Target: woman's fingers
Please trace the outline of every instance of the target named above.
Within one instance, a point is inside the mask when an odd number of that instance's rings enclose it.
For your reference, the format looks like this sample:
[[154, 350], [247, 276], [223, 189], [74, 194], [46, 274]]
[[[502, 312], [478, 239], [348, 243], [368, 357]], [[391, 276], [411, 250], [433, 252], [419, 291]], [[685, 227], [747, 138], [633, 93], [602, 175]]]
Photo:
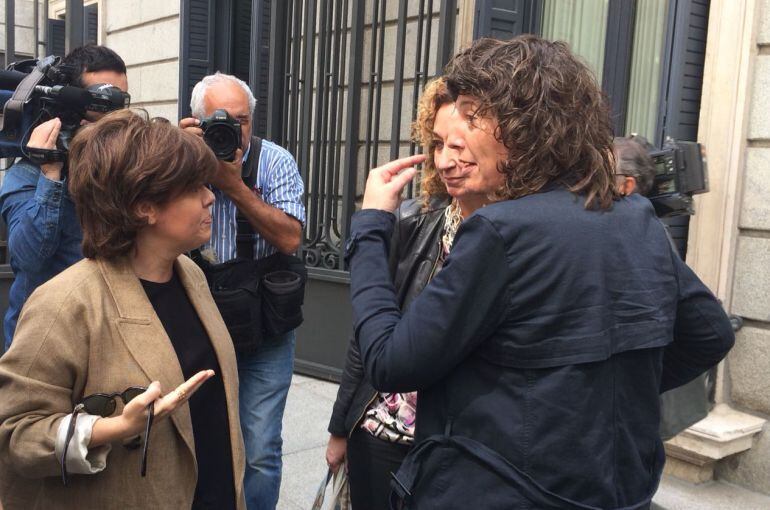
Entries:
[[163, 416], [172, 412], [180, 405], [188, 400], [204, 382], [214, 375], [214, 370], [205, 370], [199, 372], [157, 401], [155, 405], [155, 416]]
[[157, 381], [155, 381], [150, 384], [145, 392], [139, 395], [132, 400], [132, 402], [135, 402], [143, 407], [147, 407], [150, 403], [156, 400], [160, 397], [161, 393], [161, 384]]
[[421, 154], [410, 156], [394, 160], [373, 170], [373, 172], [378, 172], [383, 175], [385, 182], [389, 182], [390, 179], [413, 166], [422, 162], [425, 160], [426, 156]]
[[415, 155], [392, 161], [371, 171], [366, 186], [362, 207], [364, 209], [378, 209], [393, 212], [398, 206], [403, 188], [414, 178], [416, 171], [412, 166], [421, 162], [425, 159], [425, 155]]
[[412, 167], [405, 169], [398, 174], [393, 176], [392, 177], [389, 183], [399, 195], [404, 187], [413, 179], [416, 174], [416, 169]]

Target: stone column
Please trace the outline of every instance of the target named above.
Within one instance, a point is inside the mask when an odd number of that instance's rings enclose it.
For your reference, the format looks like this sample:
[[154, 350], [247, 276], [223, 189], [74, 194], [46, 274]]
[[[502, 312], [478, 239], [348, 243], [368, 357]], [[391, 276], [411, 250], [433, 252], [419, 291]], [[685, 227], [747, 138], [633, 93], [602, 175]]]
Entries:
[[710, 192], [696, 197], [696, 214], [691, 221], [687, 262], [724, 303], [727, 310], [746, 319], [746, 325], [737, 335], [736, 347], [718, 369], [716, 396], [717, 405], [708, 417], [666, 444], [669, 455], [668, 471], [696, 482], [711, 479], [717, 461], [724, 459], [717, 467], [718, 475], [756, 490], [770, 493], [770, 441], [761, 433], [770, 410], [770, 256], [770, 204], [767, 200], [770, 183], [770, 54], [767, 50], [770, 39], [770, 0], [712, 0], [710, 6], [707, 50], [698, 138], [706, 147], [709, 170]]

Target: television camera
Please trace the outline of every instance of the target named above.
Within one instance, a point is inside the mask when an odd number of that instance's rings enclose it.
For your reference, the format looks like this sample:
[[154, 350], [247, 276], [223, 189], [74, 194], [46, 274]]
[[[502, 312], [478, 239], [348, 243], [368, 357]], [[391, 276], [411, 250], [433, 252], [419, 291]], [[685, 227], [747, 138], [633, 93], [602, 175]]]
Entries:
[[666, 217], [694, 214], [692, 195], [708, 192], [708, 184], [707, 163], [703, 146], [697, 142], [683, 141], [678, 141], [668, 138], [661, 149], [655, 149], [648, 151], [655, 165], [655, 174], [652, 188], [646, 197], [652, 202], [658, 217]]
[[[0, 157], [11, 158], [24, 156], [39, 164], [55, 161], [65, 161], [70, 141], [89, 112], [107, 112], [128, 107], [130, 103], [130, 95], [110, 84], [96, 84], [85, 89], [72, 85], [77, 74], [77, 70], [62, 63], [59, 57], [50, 56], [37, 60], [27, 60], [11, 64], [6, 71], [0, 71], [0, 104], [3, 113], [0, 119]], [[26, 144], [33, 129], [39, 124], [56, 117], [61, 120], [62, 125], [55, 150], [48, 150], [28, 148]]]

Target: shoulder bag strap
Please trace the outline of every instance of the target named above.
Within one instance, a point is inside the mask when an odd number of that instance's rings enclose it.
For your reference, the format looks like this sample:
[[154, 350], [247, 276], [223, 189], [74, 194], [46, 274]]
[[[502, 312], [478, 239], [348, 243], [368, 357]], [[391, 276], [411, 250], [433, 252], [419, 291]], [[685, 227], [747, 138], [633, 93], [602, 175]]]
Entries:
[[[249, 260], [254, 260], [254, 243], [253, 239], [254, 231], [247, 218], [238, 209], [236, 217], [237, 230], [236, 239], [236, 257]], [[250, 190], [256, 185], [259, 168], [259, 163], [262, 145], [262, 139], [258, 137], [254, 136], [252, 138], [249, 159], [243, 170], [242, 177], [244, 182]]]

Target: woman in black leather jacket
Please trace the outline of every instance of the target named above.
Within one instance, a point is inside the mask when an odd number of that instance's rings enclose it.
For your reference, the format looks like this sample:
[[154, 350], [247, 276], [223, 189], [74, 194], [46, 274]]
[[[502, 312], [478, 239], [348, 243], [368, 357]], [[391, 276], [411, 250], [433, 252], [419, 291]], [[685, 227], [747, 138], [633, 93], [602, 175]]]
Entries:
[[[457, 118], [451, 98], [443, 80], [439, 78], [428, 84], [421, 99], [414, 127], [414, 138], [424, 146], [427, 159], [423, 167], [422, 186], [423, 196], [403, 202], [397, 212], [396, 224], [391, 241], [389, 263], [399, 305], [403, 311], [440, 269], [459, 223], [483, 203], [475, 192], [468, 194], [461, 180], [449, 178], [447, 183], [441, 179], [456, 174], [455, 167], [463, 163], [456, 159], [457, 151], [453, 146], [452, 135]], [[357, 344], [351, 341], [341, 382], [328, 429], [331, 434], [326, 455], [328, 464], [336, 470], [347, 456], [353, 508], [379, 509], [386, 508], [391, 472], [395, 472], [413, 443], [415, 393], [378, 393], [365, 377]], [[448, 218], [452, 226], [446, 228]]]

